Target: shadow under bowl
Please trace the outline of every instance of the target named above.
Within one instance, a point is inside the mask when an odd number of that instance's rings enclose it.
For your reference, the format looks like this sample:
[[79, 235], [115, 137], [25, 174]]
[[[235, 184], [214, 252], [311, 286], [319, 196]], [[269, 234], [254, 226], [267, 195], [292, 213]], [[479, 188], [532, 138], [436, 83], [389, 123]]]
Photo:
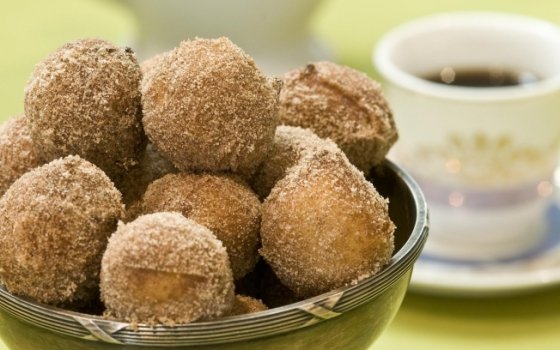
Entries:
[[182, 349], [197, 350], [284, 349], [367, 349], [391, 322], [400, 307], [408, 286], [414, 263], [421, 252], [428, 234], [428, 222], [426, 202], [418, 186], [410, 176], [395, 164], [386, 161], [382, 165], [372, 171], [369, 178], [381, 194], [389, 200], [390, 215], [397, 227], [395, 234], [395, 253], [386, 267], [379, 273], [354, 285], [345, 287], [299, 302], [257, 313], [231, 317], [209, 322], [198, 322], [172, 327], [139, 325], [135, 330], [129, 323], [109, 321], [96, 316], [73, 312], [37, 303], [11, 294], [0, 285], [0, 337], [11, 350], [79, 350], [84, 349], [131, 350]]

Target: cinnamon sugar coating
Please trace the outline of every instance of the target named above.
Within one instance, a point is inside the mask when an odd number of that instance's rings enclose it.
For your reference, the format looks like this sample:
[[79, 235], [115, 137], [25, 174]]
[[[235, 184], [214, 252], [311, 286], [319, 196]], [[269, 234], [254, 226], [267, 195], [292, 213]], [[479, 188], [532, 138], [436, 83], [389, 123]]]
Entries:
[[175, 49], [157, 55], [139, 65], [132, 50], [91, 38], [63, 45], [38, 64], [25, 89], [25, 115], [0, 125], [0, 281], [13, 294], [77, 311], [104, 300], [106, 317], [123, 322], [172, 325], [256, 312], [291, 303], [360, 281], [377, 273], [392, 258], [394, 226], [388, 215], [388, 203], [363, 175], [382, 160], [398, 137], [391, 111], [377, 83], [360, 72], [329, 62], [318, 62], [288, 73], [280, 80], [266, 77], [246, 53], [226, 38], [185, 40]]
[[336, 144], [330, 140], [320, 138], [310, 129], [281, 125], [277, 127], [272, 148], [264, 162], [261, 165], [251, 180], [252, 187], [262, 200], [266, 198], [276, 183], [285, 176], [288, 169], [295, 165], [303, 158], [323, 150], [331, 152], [341, 152]]
[[64, 45], [49, 55], [37, 65], [25, 89], [25, 113], [28, 118], [32, 137], [45, 159], [50, 160], [69, 155], [78, 155], [102, 168], [111, 178], [115, 179], [136, 164], [145, 144], [141, 121], [142, 116], [140, 87], [141, 73], [134, 53], [128, 48], [117, 47], [103, 40], [91, 39], [84, 39]]
[[221, 242], [205, 227], [177, 213], [168, 213], [163, 212], [141, 216], [129, 224], [120, 224], [117, 230], [110, 239], [102, 261], [101, 274], [101, 296], [107, 308], [106, 312], [108, 317], [131, 322], [153, 324], [158, 323], [170, 325], [217, 318], [230, 312], [234, 301], [233, 279], [226, 251]]
[[229, 171], [249, 177], [263, 160], [271, 147], [278, 120], [278, 97], [280, 82], [264, 76], [250, 57], [226, 38], [214, 39], [198, 39], [182, 42], [178, 47], [159, 58], [159, 67], [149, 69], [142, 83], [144, 110], [143, 124], [147, 135], [163, 156], [171, 161], [181, 171]]
[[77, 156], [70, 156], [65, 158], [55, 160], [45, 165], [32, 170], [16, 180], [0, 200], [0, 279], [11, 293], [28, 297], [40, 302], [61, 306], [86, 302], [97, 295], [101, 260], [109, 236], [115, 229], [123, 211], [121, 195], [109, 179], [99, 168]]
[[149, 213], [167, 211], [175, 211], [209, 228], [224, 245], [227, 250], [230, 259], [233, 275], [236, 280], [242, 277], [254, 268], [259, 258], [258, 254], [261, 204], [256, 196], [245, 183], [233, 176], [213, 174], [198, 174], [180, 173], [166, 175], [150, 184], [143, 197], [143, 213]]
[[22, 175], [28, 171], [45, 163], [44, 162], [31, 138], [26, 119], [24, 114], [10, 119], [0, 126], [0, 198], [10, 185]]
[[317, 62], [287, 73], [283, 77], [284, 85], [280, 94], [280, 107], [279, 114], [281, 123], [311, 129], [321, 138], [329, 138], [336, 142], [354, 165], [367, 174], [372, 167], [381, 162], [398, 137], [396, 128], [391, 111], [379, 84], [363, 73], [331, 62]]
[[286, 176], [275, 185], [263, 205], [261, 231], [262, 247], [259, 251], [282, 283], [288, 287], [300, 297], [311, 297], [361, 280], [375, 274], [389, 261], [394, 247], [393, 234], [395, 227], [388, 215], [388, 202], [378, 194], [372, 184], [365, 179], [362, 173], [349, 162], [343, 153], [320, 152], [302, 160], [295, 166], [291, 168]]

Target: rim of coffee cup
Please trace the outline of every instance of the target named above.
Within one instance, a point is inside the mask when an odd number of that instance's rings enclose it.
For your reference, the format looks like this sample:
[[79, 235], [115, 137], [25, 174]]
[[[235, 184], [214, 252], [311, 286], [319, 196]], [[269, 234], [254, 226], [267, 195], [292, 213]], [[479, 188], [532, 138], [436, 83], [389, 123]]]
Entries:
[[438, 14], [420, 18], [401, 25], [386, 33], [378, 42], [372, 53], [372, 63], [384, 80], [400, 87], [418, 94], [434, 96], [450, 100], [489, 101], [505, 100], [529, 98], [538, 95], [553, 93], [560, 91], [560, 69], [554, 74], [529, 84], [515, 86], [483, 88], [485, 89], [457, 86], [450, 86], [429, 81], [408, 72], [397, 65], [391, 58], [393, 51], [402, 40], [434, 31], [471, 26], [475, 28], [504, 29], [510, 28], [523, 31], [556, 40], [560, 51], [560, 27], [550, 22], [532, 17], [514, 14], [494, 12], [452, 12]]

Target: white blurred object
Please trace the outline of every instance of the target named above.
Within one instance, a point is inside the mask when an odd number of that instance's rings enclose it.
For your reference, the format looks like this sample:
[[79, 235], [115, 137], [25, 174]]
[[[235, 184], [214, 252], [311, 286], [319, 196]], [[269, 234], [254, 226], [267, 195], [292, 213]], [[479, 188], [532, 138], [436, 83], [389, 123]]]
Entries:
[[310, 35], [308, 21], [321, 0], [159, 0], [117, 0], [130, 9], [137, 18], [139, 26], [137, 35], [132, 44], [140, 59], [142, 60], [177, 46], [183, 40], [192, 39], [196, 37], [211, 38], [226, 36], [252, 56], [260, 67], [269, 74], [280, 74], [312, 61], [330, 58], [328, 49]]
[[[541, 244], [544, 237], [545, 214], [554, 191], [553, 175], [558, 163], [558, 146], [560, 139], [560, 28], [554, 24], [531, 18], [509, 14], [464, 12], [437, 15], [407, 23], [385, 35], [375, 49], [374, 64], [387, 82], [385, 91], [393, 108], [400, 138], [391, 156], [414, 176], [425, 194], [430, 208], [431, 220], [430, 236], [423, 252], [444, 259], [491, 261], [509, 258], [533, 249]], [[449, 66], [467, 71], [498, 67], [515, 72], [532, 72], [541, 79], [529, 84], [504, 87], [466, 87], [434, 83], [426, 78], [437, 72], [445, 72]]]

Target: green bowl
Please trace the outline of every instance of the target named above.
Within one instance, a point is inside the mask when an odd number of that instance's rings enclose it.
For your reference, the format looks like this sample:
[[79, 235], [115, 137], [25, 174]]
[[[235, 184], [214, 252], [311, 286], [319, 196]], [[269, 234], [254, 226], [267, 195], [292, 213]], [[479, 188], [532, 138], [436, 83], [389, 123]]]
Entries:
[[105, 349], [109, 350], [204, 349], [226, 350], [241, 349], [367, 349], [389, 324], [399, 309], [407, 289], [414, 264], [420, 253], [427, 237], [428, 223], [426, 202], [418, 186], [410, 176], [393, 163], [387, 161], [381, 166], [371, 172], [370, 179], [381, 194], [389, 198], [390, 215], [397, 227], [395, 234], [395, 253], [387, 266], [379, 273], [354, 285], [342, 288], [296, 303], [258, 313], [225, 318], [210, 322], [199, 322], [172, 327], [139, 325], [134, 329], [129, 323], [109, 321], [92, 315], [77, 313], [41, 304], [12, 295], [0, 286], [0, 337], [11, 350], [56, 350]]

